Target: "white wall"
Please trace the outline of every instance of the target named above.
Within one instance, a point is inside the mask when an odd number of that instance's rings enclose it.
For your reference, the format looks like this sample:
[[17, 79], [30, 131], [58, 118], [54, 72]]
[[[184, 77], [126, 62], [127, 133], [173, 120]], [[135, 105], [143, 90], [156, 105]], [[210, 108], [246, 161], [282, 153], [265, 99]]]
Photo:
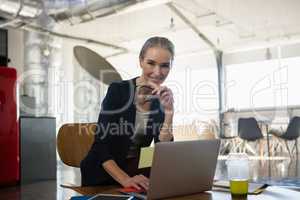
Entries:
[[17, 69], [17, 71], [18, 75], [23, 72], [24, 66], [24, 33], [22, 30], [12, 29], [8, 29], [8, 56], [11, 61], [9, 64], [9, 66], [10, 66]]

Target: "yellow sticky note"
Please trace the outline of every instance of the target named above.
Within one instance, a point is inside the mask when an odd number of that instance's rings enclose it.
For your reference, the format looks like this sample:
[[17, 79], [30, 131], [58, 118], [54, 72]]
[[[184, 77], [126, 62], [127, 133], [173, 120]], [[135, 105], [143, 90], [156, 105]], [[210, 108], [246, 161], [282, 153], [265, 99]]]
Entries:
[[144, 168], [151, 167], [152, 165], [153, 156], [154, 152], [154, 147], [144, 147], [146, 148], [141, 148], [139, 163], [138, 167], [139, 169]]

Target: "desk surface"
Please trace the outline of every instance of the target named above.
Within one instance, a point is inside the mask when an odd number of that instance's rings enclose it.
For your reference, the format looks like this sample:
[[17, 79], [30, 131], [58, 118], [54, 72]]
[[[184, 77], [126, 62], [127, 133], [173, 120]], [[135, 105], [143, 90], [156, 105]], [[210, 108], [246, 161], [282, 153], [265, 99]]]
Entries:
[[[80, 174], [78, 169], [63, 166], [58, 162], [57, 180], [49, 181], [37, 182], [16, 187], [0, 188], [0, 199], [19, 200], [67, 200], [74, 196], [78, 195], [78, 193], [70, 189], [60, 187], [60, 184], [66, 184], [71, 183], [80, 185]], [[259, 159], [255, 158], [251, 160], [251, 168], [250, 172], [253, 179], [257, 181], [261, 180], [265, 182], [269, 180], [276, 180], [291, 177], [299, 181], [300, 177], [299, 160], [290, 161], [288, 157], [286, 158], [278, 158], [275, 160], [270, 161], [265, 159]], [[275, 187], [269, 187], [265, 192], [259, 195], [249, 195], [247, 200], [277, 200], [281, 199], [296, 200], [300, 200], [300, 195], [292, 191], [288, 191]], [[175, 197], [170, 199], [178, 200], [182, 199], [197, 200], [201, 199], [206, 200], [227, 200], [231, 199], [231, 193], [219, 191], [211, 191], [209, 192], [181, 197]], [[97, 188], [89, 187], [85, 188], [86, 194], [99, 193], [117, 193], [116, 188], [119, 186], [108, 186], [104, 187], [95, 187]], [[217, 167], [216, 174], [216, 178], [221, 180], [227, 177], [226, 170], [227, 172], [224, 158], [220, 157]]]
[[[62, 200], [67, 200], [74, 196], [79, 194], [69, 189], [64, 188], [56, 187], [56, 181], [48, 181], [46, 182], [38, 182], [33, 184], [29, 184], [20, 188], [5, 188], [0, 189], [0, 199], [19, 200], [53, 200], [57, 199]], [[258, 195], [248, 195], [247, 200], [280, 200], [284, 199], [291, 200], [300, 200], [300, 193], [292, 190], [288, 190], [273, 186], [266, 189], [262, 194]], [[209, 192], [179, 197], [167, 198], [170, 200], [228, 200], [232, 199], [229, 192], [215, 191], [209, 191]], [[81, 193], [92, 194], [102, 193], [113, 194], [117, 194], [119, 193], [115, 190], [119, 187], [115, 186], [107, 186], [103, 187], [89, 187], [81, 188], [80, 191]]]
[[[262, 193], [258, 195], [248, 195], [248, 196], [247, 200], [277, 200], [282, 199], [295, 200], [299, 200], [300, 198], [300, 192], [299, 192], [292, 190], [282, 188], [275, 186], [270, 186]], [[206, 200], [222, 200], [231, 199], [231, 196], [229, 192], [220, 191], [216, 190], [212, 190], [214, 191], [210, 191], [202, 193], [184, 196], [178, 197], [168, 198], [166, 199], [173, 200]], [[119, 194], [116, 190], [120, 187], [114, 186], [108, 186], [104, 187], [93, 187], [77, 188], [77, 191], [84, 194], [95, 194], [100, 193], [115, 194]]]

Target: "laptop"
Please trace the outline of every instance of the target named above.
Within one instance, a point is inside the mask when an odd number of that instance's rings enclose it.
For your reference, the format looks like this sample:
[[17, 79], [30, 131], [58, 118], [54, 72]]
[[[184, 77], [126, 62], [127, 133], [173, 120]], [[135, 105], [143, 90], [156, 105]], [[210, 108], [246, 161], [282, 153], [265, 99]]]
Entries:
[[149, 188], [146, 194], [131, 193], [129, 194], [141, 199], [158, 199], [177, 196], [187, 195], [211, 190], [213, 183], [219, 150], [220, 140], [199, 140], [195, 141], [169, 142], [162, 142], [155, 145], [154, 155], [152, 165], [150, 177], [150, 183]]

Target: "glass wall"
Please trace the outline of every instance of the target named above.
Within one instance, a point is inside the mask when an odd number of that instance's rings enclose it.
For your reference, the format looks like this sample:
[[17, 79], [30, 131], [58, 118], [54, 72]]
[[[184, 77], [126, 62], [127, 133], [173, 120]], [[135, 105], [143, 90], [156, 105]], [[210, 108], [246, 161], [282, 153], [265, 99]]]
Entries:
[[207, 120], [211, 119], [218, 120], [218, 93], [217, 70], [214, 59], [213, 54], [195, 54], [193, 55], [187, 56], [179, 58], [175, 61], [174, 65], [166, 82], [166, 85], [170, 87], [174, 93], [175, 109], [176, 113], [174, 117], [174, 125], [183, 124], [187, 124], [193, 121], [198, 120]]
[[270, 107], [294, 106], [300, 104], [300, 94], [298, 88], [300, 82], [299, 78], [300, 70], [300, 57], [295, 58], [287, 58], [279, 60], [270, 60], [250, 63], [229, 65], [226, 66], [226, 105], [227, 109], [233, 108], [236, 109], [240, 109]]

